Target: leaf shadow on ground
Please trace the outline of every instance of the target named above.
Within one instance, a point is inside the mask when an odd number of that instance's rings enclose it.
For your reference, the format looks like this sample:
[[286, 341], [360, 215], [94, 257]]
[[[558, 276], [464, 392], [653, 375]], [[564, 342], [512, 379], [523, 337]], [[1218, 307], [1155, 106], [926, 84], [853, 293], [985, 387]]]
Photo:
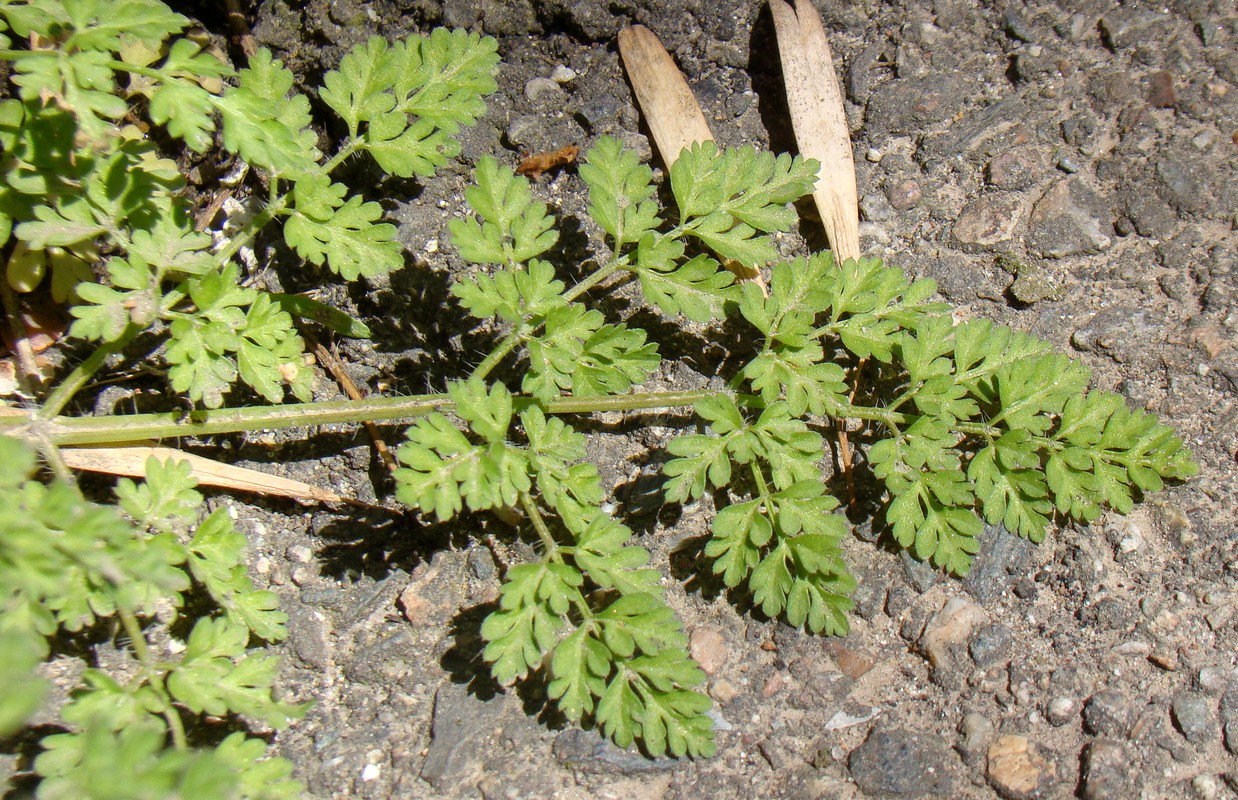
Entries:
[[484, 702], [504, 693], [511, 692], [519, 699], [524, 715], [536, 718], [538, 722], [549, 729], [560, 730], [568, 726], [568, 720], [550, 700], [547, 690], [548, 679], [544, 668], [534, 671], [511, 687], [504, 687], [493, 677], [489, 665], [484, 658], [485, 641], [481, 633], [481, 627], [486, 618], [499, 608], [497, 601], [476, 605], [463, 609], [453, 616], [449, 624], [449, 637], [452, 642], [440, 659], [440, 664], [451, 682], [464, 686], [469, 694]]
[[447, 522], [437, 522], [420, 518], [411, 510], [396, 508], [388, 512], [377, 509], [351, 509], [316, 528], [315, 533], [325, 543], [318, 553], [323, 574], [339, 579], [360, 574], [380, 581], [398, 570], [410, 573], [421, 562], [429, 563], [435, 553], [448, 549], [464, 550], [476, 545], [476, 541], [501, 525], [483, 514], [463, 513]]

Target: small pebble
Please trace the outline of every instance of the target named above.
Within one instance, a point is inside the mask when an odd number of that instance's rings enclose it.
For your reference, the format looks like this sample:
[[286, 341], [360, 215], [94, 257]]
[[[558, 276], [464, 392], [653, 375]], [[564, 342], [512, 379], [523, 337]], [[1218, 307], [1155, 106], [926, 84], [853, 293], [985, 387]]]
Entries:
[[1218, 694], [1224, 691], [1232, 681], [1238, 679], [1238, 670], [1209, 666], [1200, 669], [1198, 675], [1198, 684], [1201, 689], [1210, 693]]
[[303, 544], [296, 544], [288, 547], [286, 554], [291, 560], [304, 564], [309, 563], [313, 555], [311, 548]]
[[862, 219], [871, 221], [876, 220], [888, 220], [893, 216], [892, 207], [885, 196], [875, 193], [867, 193], [860, 199], [859, 206]]
[[884, 155], [881, 151], [876, 148], [868, 148], [865, 154], [866, 159], [870, 162], [874, 163], [878, 163], [883, 159]]
[[556, 65], [550, 75], [550, 79], [555, 82], [560, 84], [569, 82], [573, 80], [577, 77], [577, 73], [572, 69], [564, 65]]
[[1216, 142], [1217, 138], [1215, 131], [1208, 129], [1195, 136], [1192, 140], [1192, 144], [1199, 150], [1205, 150]]
[[926, 733], [915, 733], [900, 728], [889, 729], [877, 728], [848, 757], [849, 774], [865, 797], [955, 797], [954, 772], [950, 762], [958, 762], [946, 744], [939, 737]]
[[524, 88], [524, 95], [527, 100], [533, 103], [548, 102], [556, 102], [563, 99], [565, 93], [553, 79], [538, 77], [527, 82]]
[[1211, 704], [1206, 696], [1194, 692], [1182, 693], [1174, 698], [1171, 708], [1174, 722], [1187, 740], [1193, 743], [1201, 743], [1210, 739], [1216, 726]]
[[964, 745], [967, 749], [979, 749], [985, 747], [993, 735], [994, 729], [993, 723], [981, 714], [973, 712], [964, 716], [960, 724], [960, 731], [965, 738]]
[[699, 627], [691, 633], [689, 646], [691, 655], [705, 673], [710, 676], [716, 675], [725, 666], [728, 654], [726, 642], [721, 632], [711, 627]]
[[1117, 740], [1101, 737], [1091, 741], [1084, 750], [1081, 779], [1081, 796], [1086, 800], [1124, 800], [1138, 796], [1147, 776], [1139, 760], [1127, 745]]
[[999, 622], [980, 629], [970, 642], [969, 652], [975, 665], [982, 669], [1009, 662], [1010, 654], [1013, 650], [1013, 633], [1009, 627]]
[[1133, 525], [1127, 534], [1122, 537], [1118, 544], [1118, 548], [1121, 553], [1126, 554], [1133, 553], [1144, 545], [1144, 539], [1140, 532]]
[[1045, 755], [1037, 743], [1019, 735], [1006, 735], [999, 738], [989, 747], [987, 755], [987, 776], [989, 781], [1003, 798], [1018, 800], [1046, 795], [1056, 780], [1055, 766]]
[[[315, 576], [315, 571], [311, 568], [307, 566], [299, 566], [292, 571], [291, 575], [291, 579], [294, 584], [298, 586], [304, 586], [314, 580]], [[273, 578], [272, 582], [275, 582]]]
[[1059, 727], [1068, 723], [1078, 714], [1079, 704], [1074, 698], [1061, 696], [1052, 699], [1046, 708], [1046, 717], [1052, 725]]
[[900, 211], [910, 209], [920, 202], [922, 195], [921, 186], [915, 181], [908, 178], [888, 188], [886, 193], [888, 201], [893, 208]]
[[864, 675], [875, 665], [876, 661], [871, 654], [860, 648], [848, 646], [841, 641], [832, 640], [827, 645], [827, 649], [837, 665], [840, 672], [852, 679], [857, 679]]
[[735, 699], [739, 693], [738, 689], [729, 681], [723, 679], [711, 682], [708, 692], [711, 697], [720, 703], [728, 703]]
[[1192, 788], [1200, 800], [1214, 800], [1220, 796], [1221, 788], [1214, 776], [1201, 774], [1196, 776], [1191, 783]]
[[505, 131], [505, 138], [510, 145], [521, 145], [528, 144], [541, 128], [544, 123], [540, 117], [528, 115], [517, 117], [510, 122]]

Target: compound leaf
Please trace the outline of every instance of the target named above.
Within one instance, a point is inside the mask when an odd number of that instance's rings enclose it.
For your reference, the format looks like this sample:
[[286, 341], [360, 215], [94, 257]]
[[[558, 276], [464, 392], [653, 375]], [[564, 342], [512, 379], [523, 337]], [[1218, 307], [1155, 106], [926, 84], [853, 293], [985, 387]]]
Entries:
[[508, 265], [523, 262], [548, 250], [558, 240], [558, 234], [553, 228], [553, 220], [546, 213], [546, 205], [532, 198], [527, 178], [517, 176], [508, 167], [501, 167], [494, 158], [486, 156], [479, 163], [474, 175], [475, 184], [465, 191], [465, 197], [476, 216], [452, 220], [448, 226], [456, 247], [464, 258], [475, 263]]
[[395, 239], [396, 227], [388, 223], [377, 223], [384, 212], [377, 202], [364, 202], [360, 196], [353, 196], [328, 216], [316, 218], [298, 208], [286, 221], [284, 227], [285, 240], [302, 257], [317, 265], [325, 263], [335, 272], [350, 282], [360, 276], [371, 277], [387, 274], [404, 266], [400, 243]]
[[579, 168], [579, 174], [589, 187], [590, 215], [613, 238], [615, 251], [621, 250], [625, 245], [637, 242], [648, 232], [654, 231], [660, 223], [650, 167], [640, 163], [635, 152], [623, 148], [620, 141], [613, 137], [605, 136], [598, 139]]

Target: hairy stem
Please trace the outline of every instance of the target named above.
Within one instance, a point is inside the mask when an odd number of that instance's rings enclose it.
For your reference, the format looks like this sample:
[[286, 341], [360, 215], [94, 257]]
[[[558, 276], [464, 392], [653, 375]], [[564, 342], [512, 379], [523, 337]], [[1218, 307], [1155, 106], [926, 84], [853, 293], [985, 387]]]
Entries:
[[[335, 424], [353, 424], [410, 419], [452, 406], [447, 394], [424, 395], [195, 411], [91, 417], [59, 417], [42, 412], [0, 417], [0, 434], [20, 437], [37, 443], [44, 441], [59, 446], [118, 445], [185, 436], [199, 436]], [[687, 408], [718, 393], [714, 389], [676, 392], [652, 392], [589, 398], [561, 397], [543, 404], [531, 398], [516, 397], [517, 410], [540, 404], [551, 414], [571, 414]], [[839, 403], [830, 416], [874, 421], [896, 427], [907, 423], [907, 416], [880, 408]], [[980, 435], [993, 432], [991, 426], [960, 422], [953, 427], [962, 433]], [[760, 397], [739, 394], [735, 400], [745, 406], [759, 409], [766, 405]], [[90, 357], [101, 364], [110, 352], [100, 355], [107, 345]], [[78, 368], [88, 376], [91, 371], [85, 363]]]
[[164, 677], [151, 655], [143, 632], [134, 614], [127, 609], [117, 608], [117, 614], [131, 642], [134, 653], [142, 667], [143, 672], [150, 686], [160, 697], [164, 705], [161, 713], [169, 725], [174, 747], [183, 751], [188, 749], [188, 742], [183, 724], [164, 683]]
[[501, 361], [517, 347], [524, 342], [525, 338], [536, 330], [536, 326], [525, 323], [521, 323], [515, 330], [502, 340], [472, 372], [470, 378], [484, 379], [496, 368]]
[[[499, 343], [475, 369], [470, 377], [483, 380], [508, 355], [540, 327], [540, 323], [534, 324], [527, 321], [522, 323]], [[562, 297], [569, 303], [594, 287], [627, 263], [628, 256], [615, 257], [607, 264], [594, 271], [591, 275], [565, 292]]]
[[94, 375], [104, 364], [109, 357], [122, 351], [139, 331], [132, 325], [118, 340], [100, 345], [88, 358], [81, 363], [55, 387], [37, 414], [39, 420], [48, 421], [56, 417], [72, 399], [75, 395]]
[[[20, 415], [0, 417], [0, 433], [38, 442], [41, 437], [58, 446], [114, 444], [118, 445], [183, 436], [220, 434], [334, 424], [355, 424], [367, 421], [389, 421], [415, 418], [452, 405], [445, 393], [404, 397], [372, 398], [356, 401], [316, 402], [278, 406], [193, 411], [186, 414], [174, 412], [96, 417], [57, 417], [45, 420], [37, 416]], [[657, 392], [605, 397], [578, 398], [566, 397], [543, 404], [530, 398], [516, 398], [517, 410], [541, 404], [548, 413], [565, 414], [683, 408], [716, 394], [709, 390], [681, 392]]]
[[520, 492], [520, 498], [521, 506], [533, 525], [545, 550], [547, 559], [557, 563], [562, 563], [562, 556], [550, 530], [536, 503], [528, 492]]

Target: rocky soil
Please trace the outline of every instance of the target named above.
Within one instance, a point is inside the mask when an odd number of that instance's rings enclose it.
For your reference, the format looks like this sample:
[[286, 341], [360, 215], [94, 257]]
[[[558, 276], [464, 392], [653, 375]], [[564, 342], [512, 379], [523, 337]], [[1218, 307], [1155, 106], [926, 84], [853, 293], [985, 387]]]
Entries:
[[[987, 317], [1046, 338], [1094, 367], [1097, 382], [1178, 427], [1203, 464], [1200, 477], [1154, 497], [1126, 517], [1109, 514], [1090, 527], [1058, 529], [1038, 546], [993, 529], [969, 578], [957, 581], [880, 545], [862, 520], [847, 556], [861, 582], [852, 633], [842, 640], [812, 636], [738, 609], [676, 554], [709, 523], [705, 509], [663, 509], [656, 488], [657, 445], [674, 420], [599, 426], [591, 445], [622, 511], [674, 580], [670, 590], [716, 702], [719, 755], [700, 761], [649, 760], [546, 714], [537, 696], [502, 693], [487, 679], [476, 630], [496, 596], [503, 564], [521, 558], [507, 527], [479, 518], [443, 529], [400, 515], [229, 500], [253, 546], [258, 582], [277, 591], [291, 617], [283, 685], [292, 697], [318, 701], [307, 717], [275, 739], [315, 796], [374, 798], [1089, 798], [1238, 798], [1238, 224], [1238, 15], [1231, 0], [1156, 2], [817, 1], [841, 70], [855, 146], [865, 251], [934, 280], [962, 317]], [[451, 271], [462, 267], [447, 243], [446, 221], [461, 212], [470, 165], [486, 153], [514, 165], [522, 155], [619, 135], [657, 165], [617, 57], [615, 33], [634, 21], [650, 27], [676, 57], [722, 143], [792, 149], [769, 12], [754, 0], [444, 0], [269, 0], [250, 19], [256, 36], [312, 84], [357, 42], [446, 24], [496, 35], [504, 64], [487, 117], [466, 135], [462, 162], [429, 183], [377, 182], [372, 190], [399, 223], [413, 263], [387, 283], [333, 298], [357, 310], [377, 332], [373, 342], [341, 346], [355, 380], [376, 392], [436, 391], [485, 346], [446, 303]], [[373, 501], [388, 501], [390, 489], [360, 433], [324, 429], [305, 447], [278, 435], [225, 442], [242, 458]], [[535, 190], [568, 220], [567, 248], [585, 246], [583, 184], [571, 169], [543, 177]], [[715, 362], [698, 354], [661, 377], [682, 388], [704, 385]], [[779, 242], [788, 254], [823, 245], [815, 222]], [[307, 279], [283, 267], [284, 287], [300, 289]]]

